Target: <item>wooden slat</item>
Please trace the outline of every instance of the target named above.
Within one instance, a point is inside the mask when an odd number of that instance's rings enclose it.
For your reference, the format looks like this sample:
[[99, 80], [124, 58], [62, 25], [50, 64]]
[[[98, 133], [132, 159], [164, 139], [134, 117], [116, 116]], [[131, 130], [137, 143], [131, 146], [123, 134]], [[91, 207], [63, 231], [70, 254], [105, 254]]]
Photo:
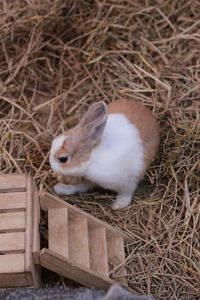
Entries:
[[26, 200], [26, 193], [24, 192], [15, 192], [11, 193], [0, 193], [0, 210], [13, 209], [24, 209], [26, 206], [25, 202]]
[[[38, 210], [38, 203], [35, 203], [38, 201], [38, 197], [35, 197], [35, 192], [36, 188], [33, 179], [30, 175], [27, 175], [26, 197], [26, 214], [25, 247], [25, 272], [28, 286], [33, 286], [37, 289], [40, 285], [40, 280], [39, 267], [34, 266], [33, 258], [33, 254], [34, 234], [37, 232], [39, 235], [39, 220], [34, 220], [35, 213], [34, 212], [34, 208], [36, 205]], [[38, 226], [37, 227], [34, 231], [34, 226]], [[39, 217], [39, 215], [36, 216]]]
[[25, 226], [25, 272], [30, 272], [31, 270], [32, 251], [33, 231], [33, 181], [31, 176], [27, 174], [26, 198], [26, 210], [25, 219], [26, 217]]
[[25, 227], [25, 213], [23, 212], [11, 212], [9, 213], [0, 213], [0, 231], [3, 231], [17, 229], [24, 229]]
[[39, 199], [34, 180], [29, 174], [27, 177], [27, 188], [26, 192], [27, 194], [26, 199], [27, 197], [26, 218], [26, 240], [25, 259], [25, 263], [26, 277], [28, 285], [35, 288], [39, 288], [41, 284], [40, 275], [40, 266], [34, 264], [34, 258], [37, 252], [37, 257], [38, 259], [38, 254], [40, 247], [39, 226], [40, 218], [40, 214]]
[[[59, 208], [66, 207], [65, 202], [62, 200], [58, 198], [51, 195], [51, 194], [45, 192], [40, 195], [40, 202], [41, 208], [45, 211], [49, 210], [47, 209], [55, 208]], [[56, 201], [55, 199], [56, 198]]]
[[0, 270], [1, 274], [4, 273], [9, 273], [24, 272], [24, 254], [20, 254], [22, 253], [18, 254], [14, 254], [0, 255]]
[[[0, 255], [0, 287], [29, 286], [37, 288], [40, 284], [39, 266], [34, 265], [32, 253], [33, 251], [39, 251], [40, 246], [39, 229], [39, 199], [37, 191], [33, 192], [35, 186], [32, 178], [28, 175], [15, 176], [11, 175], [10, 180], [14, 178], [14, 185], [10, 188], [3, 183], [3, 189], [0, 190], [0, 210], [5, 211], [0, 213], [0, 246], [2, 243], [2, 251], [9, 251], [4, 255]], [[24, 251], [25, 248], [25, 253], [12, 253], [15, 251]], [[22, 244], [22, 234], [23, 236], [23, 242], [26, 244], [22, 247], [18, 244]], [[13, 234], [13, 240], [8, 236]], [[25, 212], [18, 211], [23, 209]], [[22, 230], [26, 232], [18, 232]], [[33, 203], [33, 196], [34, 198], [34, 206]], [[20, 191], [27, 191], [23, 193]], [[35, 220], [32, 219], [34, 215]]]
[[[108, 259], [110, 268], [110, 270], [115, 269], [114, 274], [116, 273], [118, 280], [125, 284], [126, 282], [126, 277], [125, 277], [127, 274], [126, 270], [123, 266], [125, 259], [124, 241], [123, 237], [114, 238], [116, 237], [114, 237], [107, 240], [108, 255]], [[119, 266], [119, 268], [116, 267]]]
[[27, 282], [27, 286], [33, 286], [33, 276], [31, 275], [34, 275], [30, 272], [25, 272]]
[[101, 275], [108, 276], [109, 278], [108, 258], [107, 248], [106, 235], [106, 229], [103, 227], [99, 228], [89, 228], [89, 243], [90, 257], [90, 261], [91, 269], [101, 274]]
[[25, 273], [11, 273], [9, 274], [0, 274], [0, 288], [19, 287], [27, 286], [27, 281]]
[[33, 196], [34, 202], [34, 214], [33, 231], [33, 252], [35, 257], [34, 258], [34, 262], [35, 264], [38, 257], [37, 265], [38, 263], [39, 265], [38, 251], [39, 253], [40, 247], [40, 234], [39, 230], [40, 218], [40, 213], [39, 196], [35, 186], [34, 193], [34, 198]]
[[89, 250], [88, 229], [87, 218], [75, 218], [77, 219], [72, 219], [68, 221], [69, 229], [69, 256], [72, 261], [89, 268], [90, 267]]
[[54, 209], [49, 209], [48, 212], [48, 220], [49, 240], [49, 249], [56, 252], [61, 255], [62, 255], [67, 258], [69, 257], [69, 252], [68, 231], [68, 209], [66, 208], [56, 208]]
[[[32, 271], [33, 287], [35, 288], [39, 288], [41, 285], [41, 269], [39, 263], [40, 240], [39, 226], [40, 222], [40, 212], [39, 197], [38, 192], [36, 189], [35, 183], [34, 184], [33, 206], [34, 208], [33, 211], [34, 216], [33, 225], [33, 243], [31, 264], [32, 266]], [[35, 262], [36, 260], [36, 264]]]
[[107, 231], [107, 235], [112, 237], [113, 235], [118, 236], [123, 236], [125, 240], [129, 241], [131, 240], [125, 233], [118, 229], [113, 227], [106, 223], [81, 210], [78, 208], [64, 201], [59, 198], [48, 193], [44, 192], [40, 197], [41, 206], [43, 210], [47, 210], [51, 208], [65, 207], [69, 208], [68, 209], [69, 220], [71, 218], [83, 217], [87, 218], [89, 227], [95, 226], [93, 227], [105, 227]]
[[12, 192], [17, 191], [25, 191], [26, 187], [26, 175], [24, 174], [0, 174], [0, 192], [4, 192], [8, 191]]
[[[7, 251], [24, 250], [25, 248], [25, 233], [23, 232], [18, 232], [14, 233], [0, 233], [0, 251]], [[1, 269], [0, 271], [1, 273]]]
[[71, 259], [68, 259], [48, 249], [42, 249], [40, 252], [40, 264], [44, 267], [59, 274], [75, 281], [83, 285], [91, 287], [102, 288], [108, 288], [108, 287], [116, 282], [110, 279], [99, 274], [98, 273], [78, 264], [74, 263]]

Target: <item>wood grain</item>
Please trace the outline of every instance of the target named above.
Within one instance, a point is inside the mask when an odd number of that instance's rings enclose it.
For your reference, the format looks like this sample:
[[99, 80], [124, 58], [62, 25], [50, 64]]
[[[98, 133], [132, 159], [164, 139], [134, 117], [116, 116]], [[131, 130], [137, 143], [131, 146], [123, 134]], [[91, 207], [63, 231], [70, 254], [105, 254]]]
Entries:
[[32, 249], [33, 235], [33, 190], [33, 184], [32, 177], [29, 175], [27, 175], [26, 197], [26, 209], [25, 216], [26, 220], [25, 231], [25, 272], [30, 272], [31, 270]]
[[6, 230], [23, 229], [24, 231], [25, 227], [25, 212], [12, 212], [8, 213], [0, 213], [0, 231]]
[[67, 258], [69, 257], [69, 251], [68, 230], [68, 209], [66, 208], [56, 208], [54, 209], [49, 209], [48, 212], [48, 227], [49, 233], [48, 231], [49, 239], [49, 249], [56, 252], [61, 255], [62, 255]]
[[117, 237], [119, 238], [114, 237], [107, 240], [108, 255], [108, 259], [111, 272], [114, 269], [119, 270], [115, 273], [117, 273], [117, 276], [121, 282], [125, 284], [126, 282], [126, 277], [125, 277], [127, 274], [126, 270], [123, 266], [124, 261], [125, 263], [125, 258], [124, 241], [123, 237]]
[[106, 236], [106, 229], [103, 227], [99, 228], [95, 228], [91, 227], [93, 228], [89, 228], [89, 241], [90, 257], [91, 269], [101, 274], [101, 275], [108, 276], [109, 278], [108, 259], [107, 247]]
[[21, 286], [19, 287], [27, 286], [27, 281], [25, 273], [10, 273], [8, 274], [0, 274], [0, 288], [4, 288], [17, 287]]
[[41, 285], [41, 268], [39, 264], [39, 260], [40, 242], [40, 234], [39, 230], [40, 218], [40, 210], [39, 199], [39, 195], [34, 182], [33, 183], [33, 230], [33, 243], [32, 250], [31, 267], [32, 271], [33, 287], [35, 288], [39, 288]]
[[[84, 285], [93, 286], [97, 288], [105, 288], [114, 283], [114, 281], [109, 278], [109, 265], [111, 266], [111, 270], [121, 284], [126, 286], [125, 277], [127, 272], [119, 265], [125, 260], [124, 245], [124, 240], [130, 241], [130, 238], [120, 230], [115, 228], [72, 205], [48, 193], [43, 193], [40, 198], [41, 207], [48, 211], [49, 219], [49, 247], [52, 249], [41, 249], [39, 256], [40, 264], [44, 267], [80, 283]], [[59, 230], [62, 233], [63, 239], [67, 240], [69, 248], [69, 257], [64, 256], [66, 252], [64, 251], [63, 255], [59, 254], [63, 246], [56, 245]], [[60, 221], [63, 225], [64, 229], [54, 229], [59, 226]], [[65, 217], [64, 210], [68, 210], [68, 218]], [[68, 233], [66, 229], [67, 228], [66, 219], [68, 219]]]
[[47, 210], [51, 208], [66, 207], [68, 208], [68, 211], [69, 219], [79, 218], [80, 216], [83, 217], [87, 218], [88, 222], [88, 226], [90, 227], [94, 226], [95, 227], [105, 227], [106, 229], [106, 233], [108, 237], [111, 236], [111, 237], [114, 235], [119, 237], [123, 236], [125, 240], [130, 241], [131, 239], [122, 231], [118, 229], [111, 226], [105, 222], [102, 221], [85, 212], [74, 206], [62, 200], [57, 197], [45, 192], [41, 194], [40, 199], [41, 207], [43, 210]]
[[40, 249], [39, 224], [40, 212], [38, 193], [32, 177], [26, 174], [8, 174], [10, 175], [0, 174], [0, 250], [3, 254], [0, 257], [0, 287], [30, 286], [36, 288], [40, 286], [40, 267], [35, 265], [33, 261], [33, 253], [38, 253]]
[[20, 254], [22, 253], [18, 254], [14, 254], [0, 255], [0, 266], [1, 274], [4, 273], [16, 273], [24, 272], [24, 254]]
[[37, 192], [36, 187], [34, 187], [34, 195], [33, 199], [34, 203], [34, 212], [33, 229], [33, 247], [34, 263], [38, 265], [39, 265], [39, 261], [38, 254], [40, 250], [40, 234], [39, 230], [40, 220], [40, 212], [39, 197], [38, 190]]
[[78, 218], [69, 220], [69, 256], [72, 261], [79, 264], [89, 268], [90, 267], [89, 250], [88, 229], [87, 219], [85, 218], [80, 217]]
[[15, 192], [11, 193], [0, 193], [0, 210], [15, 209], [25, 209], [26, 205], [25, 203], [26, 201], [26, 193], [24, 192]]
[[7, 192], [21, 191], [25, 191], [26, 187], [26, 175], [24, 174], [0, 174], [0, 192], [4, 192], [9, 191]]
[[23, 251], [25, 248], [25, 233], [23, 232], [17, 232], [15, 233], [0, 233], [0, 251], [21, 251], [19, 250]]
[[34, 265], [33, 256], [33, 248], [35, 237], [34, 239], [34, 234], [37, 232], [39, 228], [35, 229], [34, 228], [34, 227], [39, 225], [38, 220], [34, 220], [35, 214], [35, 206], [38, 207], [38, 204], [35, 202], [39, 200], [38, 199], [35, 195], [35, 188], [36, 190], [35, 184], [32, 177], [29, 175], [27, 175], [26, 197], [26, 220], [25, 241], [25, 272], [28, 286], [33, 286], [37, 289], [40, 285], [40, 279], [39, 268]]
[[79, 264], [75, 264], [70, 260], [72, 259], [67, 259], [64, 257], [48, 249], [43, 248], [40, 252], [40, 265], [50, 270], [59, 274], [75, 281], [81, 284], [90, 287], [103, 288], [108, 288], [108, 287], [116, 282], [108, 278], [101, 275], [96, 272], [89, 269]]

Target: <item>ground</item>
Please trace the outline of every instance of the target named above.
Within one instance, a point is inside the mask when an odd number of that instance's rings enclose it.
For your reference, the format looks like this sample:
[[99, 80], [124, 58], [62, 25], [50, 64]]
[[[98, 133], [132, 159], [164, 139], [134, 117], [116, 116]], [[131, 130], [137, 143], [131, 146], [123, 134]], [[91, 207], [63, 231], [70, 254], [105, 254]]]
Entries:
[[[94, 102], [103, 100], [108, 103], [117, 99], [135, 99], [150, 108], [160, 121], [161, 131], [161, 142], [159, 154], [135, 193], [133, 204], [119, 211], [112, 211], [110, 205], [113, 194], [101, 190], [92, 193], [63, 198], [97, 217], [127, 232], [134, 241], [127, 245], [127, 258], [125, 262], [128, 272], [128, 284], [142, 293], [151, 293], [159, 299], [200, 299], [200, 188], [199, 125], [200, 91], [200, 2], [196, 0], [127, 0], [123, 1], [113, 0], [81, 0], [36, 0], [32, 1], [18, 0], [2, 0], [0, 4], [0, 167], [1, 172], [30, 172], [35, 178], [39, 191], [45, 190], [51, 192], [56, 180], [51, 172], [48, 159], [50, 145], [53, 137], [76, 124], [83, 112]], [[68, 284], [62, 279], [51, 275], [48, 284], [57, 283]], [[45, 244], [45, 232], [41, 225], [41, 233]], [[45, 223], [44, 216], [41, 224]]]

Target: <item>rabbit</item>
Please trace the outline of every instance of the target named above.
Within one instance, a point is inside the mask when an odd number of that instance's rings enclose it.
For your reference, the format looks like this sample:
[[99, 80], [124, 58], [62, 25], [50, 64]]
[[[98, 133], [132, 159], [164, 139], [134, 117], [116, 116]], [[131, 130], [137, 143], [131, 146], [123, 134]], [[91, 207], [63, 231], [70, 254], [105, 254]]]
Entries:
[[154, 158], [158, 150], [160, 138], [159, 137], [159, 126], [156, 119], [150, 110], [140, 103], [132, 100], [117, 100], [107, 105], [101, 101], [92, 105], [81, 119], [78, 125], [53, 139], [50, 152], [50, 163], [51, 167], [55, 173], [65, 176], [81, 177], [82, 181], [75, 185], [68, 185], [61, 183], [57, 183], [54, 187], [55, 193], [60, 194], [72, 195], [78, 192], [85, 192], [93, 188], [97, 185], [110, 190], [117, 192], [116, 198], [112, 205], [112, 209], [120, 209], [127, 206], [131, 203], [133, 194], [139, 182], [143, 177], [147, 168]]
[[123, 300], [155, 300], [153, 297], [145, 295], [143, 296], [139, 296], [135, 295], [124, 289], [120, 285], [115, 284], [108, 290], [107, 294], [105, 291], [86, 288], [80, 287], [82, 288], [75, 288], [53, 287], [36, 289], [20, 288], [9, 290], [0, 290], [0, 300], [65, 300]]

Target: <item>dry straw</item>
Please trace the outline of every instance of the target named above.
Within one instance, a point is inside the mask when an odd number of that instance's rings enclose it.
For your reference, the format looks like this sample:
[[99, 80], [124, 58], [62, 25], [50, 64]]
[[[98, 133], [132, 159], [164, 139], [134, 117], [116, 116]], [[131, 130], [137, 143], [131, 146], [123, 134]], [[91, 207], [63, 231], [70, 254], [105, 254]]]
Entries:
[[[116, 212], [110, 210], [111, 193], [100, 191], [90, 194], [64, 198], [82, 209], [126, 231], [133, 239], [133, 243], [127, 246], [127, 258], [125, 262], [128, 272], [128, 284], [142, 293], [151, 293], [160, 299], [199, 299], [200, 295], [200, 159], [199, 117], [200, 99], [200, 2], [196, 0], [127, 0], [123, 1], [113, 0], [80, 1], [76, 0], [1, 0], [0, 5], [0, 165], [1, 172], [31, 172], [36, 180], [39, 190], [51, 191], [55, 181], [50, 170], [48, 159], [48, 152], [53, 136], [74, 125], [90, 104], [99, 100], [110, 102], [119, 98], [136, 99], [151, 108], [160, 120], [162, 140], [159, 155], [136, 192], [133, 205]], [[68, 283], [57, 276], [56, 282]], [[115, 270], [112, 275], [116, 277], [119, 270]], [[45, 235], [42, 228], [43, 242]], [[52, 278], [48, 283], [55, 283]]]

